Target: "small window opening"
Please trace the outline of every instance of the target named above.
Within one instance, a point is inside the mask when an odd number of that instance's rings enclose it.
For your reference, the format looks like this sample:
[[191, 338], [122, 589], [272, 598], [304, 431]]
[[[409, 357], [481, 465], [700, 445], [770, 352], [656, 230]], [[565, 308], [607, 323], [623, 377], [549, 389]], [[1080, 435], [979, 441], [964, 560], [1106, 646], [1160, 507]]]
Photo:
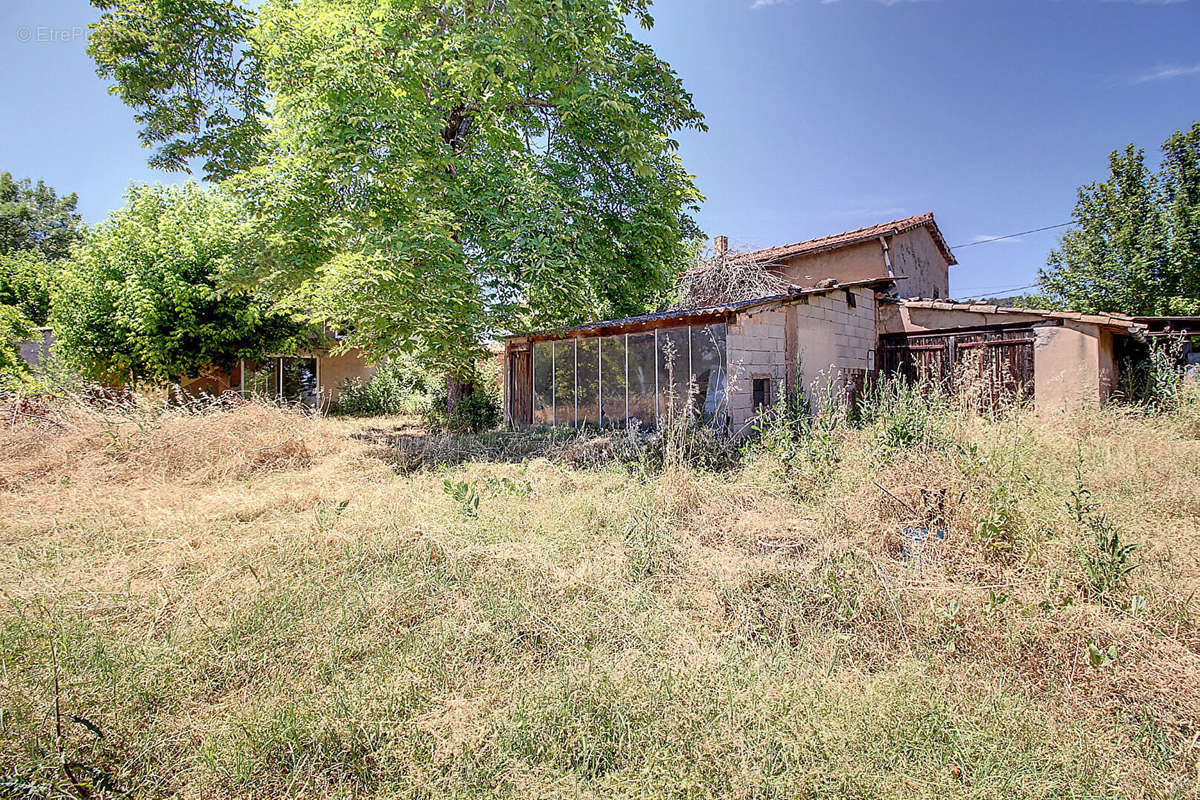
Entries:
[[771, 398], [771, 378], [754, 378], [752, 381], [752, 406], [756, 414], [760, 413], [772, 405]]
[[856, 308], [856, 299], [854, 293], [847, 289], [846, 294], [847, 304], [849, 308]]

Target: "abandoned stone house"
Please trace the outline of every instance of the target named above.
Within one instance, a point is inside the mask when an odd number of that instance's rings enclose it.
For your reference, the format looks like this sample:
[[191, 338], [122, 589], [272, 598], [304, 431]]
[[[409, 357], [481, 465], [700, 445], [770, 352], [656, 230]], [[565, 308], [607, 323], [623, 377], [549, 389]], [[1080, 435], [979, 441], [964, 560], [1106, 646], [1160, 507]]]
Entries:
[[[875, 372], [931, 375], [946, 381], [967, 365], [992, 393], [1006, 392], [1045, 408], [1100, 405], [1113, 392], [1119, 355], [1131, 337], [1140, 337], [1145, 325], [1120, 314], [1089, 315], [947, 301], [950, 267], [957, 263], [931, 213], [746, 254], [780, 278], [785, 291], [754, 299], [643, 315], [507, 337], [504, 352], [505, 422], [512, 426], [604, 424], [656, 426], [686, 396], [700, 412], [736, 433], [789, 390], [800, 388], [811, 400], [852, 390]], [[726, 241], [718, 236], [715, 250], [720, 257]]]

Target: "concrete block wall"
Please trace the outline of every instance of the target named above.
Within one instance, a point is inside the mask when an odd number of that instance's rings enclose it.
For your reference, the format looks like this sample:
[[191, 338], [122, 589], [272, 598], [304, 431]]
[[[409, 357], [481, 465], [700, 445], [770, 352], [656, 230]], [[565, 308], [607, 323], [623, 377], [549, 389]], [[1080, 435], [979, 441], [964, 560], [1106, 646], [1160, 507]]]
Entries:
[[802, 390], [816, 407], [823, 401], [830, 385], [840, 386], [844, 370], [864, 370], [872, 368], [871, 355], [877, 346], [876, 316], [874, 292], [870, 288], [854, 290], [855, 306], [850, 308], [845, 290], [836, 290], [826, 295], [809, 295], [806, 302], [795, 302], [781, 308], [738, 315], [736, 321], [729, 324], [727, 344], [730, 369], [728, 399], [732, 430], [736, 432], [754, 417], [751, 380], [770, 376], [773, 386], [772, 400], [777, 401], [783, 397], [786, 387], [798, 379]]
[[727, 347], [729, 370], [727, 381], [727, 398], [731, 431], [738, 432], [754, 415], [752, 404], [752, 379], [766, 377], [772, 380], [773, 397], [777, 399], [782, 396], [787, 372], [786, 346], [785, 342], [787, 314], [782, 308], [741, 314], [727, 326]]
[[877, 346], [876, 314], [874, 292], [868, 288], [854, 291], [855, 307], [850, 307], [845, 291], [810, 297], [808, 303], [795, 305], [797, 357], [800, 369], [792, 368], [800, 380], [800, 388], [815, 406], [827, 396], [830, 385], [839, 386], [844, 370], [865, 370], [874, 367], [870, 356]]

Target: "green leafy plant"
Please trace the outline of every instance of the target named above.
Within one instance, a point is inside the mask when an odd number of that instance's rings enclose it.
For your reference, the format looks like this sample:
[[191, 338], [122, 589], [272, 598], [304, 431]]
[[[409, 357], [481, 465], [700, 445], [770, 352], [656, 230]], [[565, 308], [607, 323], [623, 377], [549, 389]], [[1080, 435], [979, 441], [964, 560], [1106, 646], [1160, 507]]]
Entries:
[[993, 557], [1007, 557], [1016, 549], [1015, 536], [1017, 528], [1017, 514], [1018, 504], [1014, 493], [1006, 480], [998, 480], [993, 487], [988, 512], [977, 521], [973, 531], [974, 540], [983, 547], [986, 553]]
[[1005, 592], [997, 592], [993, 589], [989, 589], [987, 597], [984, 606], [986, 615], [990, 617], [996, 614], [999, 609], [1010, 599], [1010, 595]]
[[420, 410], [423, 420], [433, 430], [455, 433], [478, 433], [494, 429], [499, 425], [501, 412], [500, 383], [496, 359], [484, 358], [476, 362], [469, 372], [464, 372], [460, 381], [470, 391], [451, 408], [448, 401], [449, 386], [445, 377], [436, 377], [431, 372], [426, 384], [428, 388]]
[[1200, 237], [1196, 236], [1200, 219], [1200, 171], [1195, 167], [1200, 156], [1200, 122], [1176, 132], [1163, 143], [1160, 170], [1156, 173], [1146, 166], [1143, 150], [1132, 144], [1109, 155], [1109, 178], [1080, 187], [1071, 228], [1067, 230], [1038, 275], [1045, 303], [1087, 313], [1114, 311], [1137, 315], [1194, 314], [1200, 306], [1200, 278], [1195, 266], [1200, 256]]
[[841, 446], [840, 435], [848, 420], [846, 404], [835, 395], [833, 385], [827, 385], [820, 407], [816, 411], [802, 388], [803, 374], [798, 364], [794, 385], [784, 393], [784, 401], [774, 408], [770, 414], [762, 416], [755, 425], [752, 447], [771, 455], [780, 465], [783, 473], [782, 478], [791, 486], [793, 493], [809, 491], [814, 483], [820, 483], [830, 476], [841, 462]]
[[485, 482], [491, 496], [508, 495], [519, 497], [527, 497], [533, 492], [532, 484], [526, 479], [513, 479], [506, 476], [498, 478], [490, 475]]
[[1121, 360], [1117, 391], [1123, 399], [1153, 411], [1169, 411], [1178, 407], [1181, 400], [1185, 377], [1184, 340], [1182, 336], [1154, 337], [1143, 347]]
[[1131, 555], [1139, 548], [1137, 544], [1121, 544], [1119, 530], [1104, 515], [1089, 517], [1087, 524], [1092, 534], [1091, 547], [1081, 555], [1081, 562], [1091, 593], [1104, 598], [1110, 597], [1124, 586], [1128, 575], [1140, 565], [1132, 561]]
[[231, 367], [241, 358], [257, 358], [265, 352], [283, 352], [302, 342], [303, 329], [289, 315], [275, 312], [269, 301], [231, 283], [230, 272], [251, 246], [237, 204], [221, 192], [190, 183], [179, 186], [133, 185], [126, 195], [126, 205], [91, 230], [59, 272], [51, 303], [50, 322], [55, 331], [55, 348], [88, 377], [100, 381], [165, 383], [200, 374], [207, 367]]
[[465, 481], [452, 481], [447, 477], [443, 483], [443, 492], [455, 502], [461, 514], [467, 518], [477, 518], [480, 504], [480, 497], [473, 484]]
[[1074, 521], [1078, 524], [1085, 524], [1097, 507], [1096, 503], [1091, 501], [1091, 491], [1084, 485], [1082, 467], [1082, 450], [1080, 450], [1076, 458], [1075, 471], [1075, 486], [1069, 491], [1070, 498], [1066, 505], [1068, 511]]
[[639, 312], [672, 284], [699, 229], [693, 216], [701, 197], [678, 155], [677, 131], [703, 128], [703, 118], [676, 73], [629, 29], [653, 24], [648, 3], [575, 0], [571, 3], [511, 2], [489, 4], [312, 0], [248, 4], [199, 0], [184, 3], [96, 0], [102, 12], [89, 38], [89, 53], [118, 96], [134, 109], [154, 165], [183, 170], [193, 159], [245, 198], [264, 246], [241, 266], [248, 282], [266, 283], [314, 321], [330, 321], [351, 343], [379, 355], [408, 350], [457, 379], [497, 330], [521, 330]]
[[900, 375], [875, 380], [861, 395], [855, 410], [855, 419], [861, 424], [874, 430], [876, 446], [885, 458], [904, 450], [937, 448], [947, 444], [946, 421], [951, 410], [948, 400], [941, 386], [930, 380], [910, 380]]
[[1118, 659], [1118, 649], [1116, 645], [1111, 645], [1107, 648], [1103, 648], [1096, 640], [1088, 640], [1088, 656], [1090, 665], [1095, 669], [1099, 669], [1108, 666], [1114, 665]]

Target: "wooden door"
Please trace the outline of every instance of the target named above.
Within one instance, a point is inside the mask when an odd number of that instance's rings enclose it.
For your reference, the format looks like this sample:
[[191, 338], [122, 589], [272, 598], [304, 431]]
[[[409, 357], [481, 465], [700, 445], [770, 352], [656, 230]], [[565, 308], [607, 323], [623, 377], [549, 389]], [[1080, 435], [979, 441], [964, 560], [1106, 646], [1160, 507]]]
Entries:
[[531, 350], [527, 346], [523, 349], [514, 349], [509, 352], [509, 364], [507, 386], [507, 391], [509, 406], [508, 423], [516, 428], [526, 427], [532, 424], [532, 387]]

